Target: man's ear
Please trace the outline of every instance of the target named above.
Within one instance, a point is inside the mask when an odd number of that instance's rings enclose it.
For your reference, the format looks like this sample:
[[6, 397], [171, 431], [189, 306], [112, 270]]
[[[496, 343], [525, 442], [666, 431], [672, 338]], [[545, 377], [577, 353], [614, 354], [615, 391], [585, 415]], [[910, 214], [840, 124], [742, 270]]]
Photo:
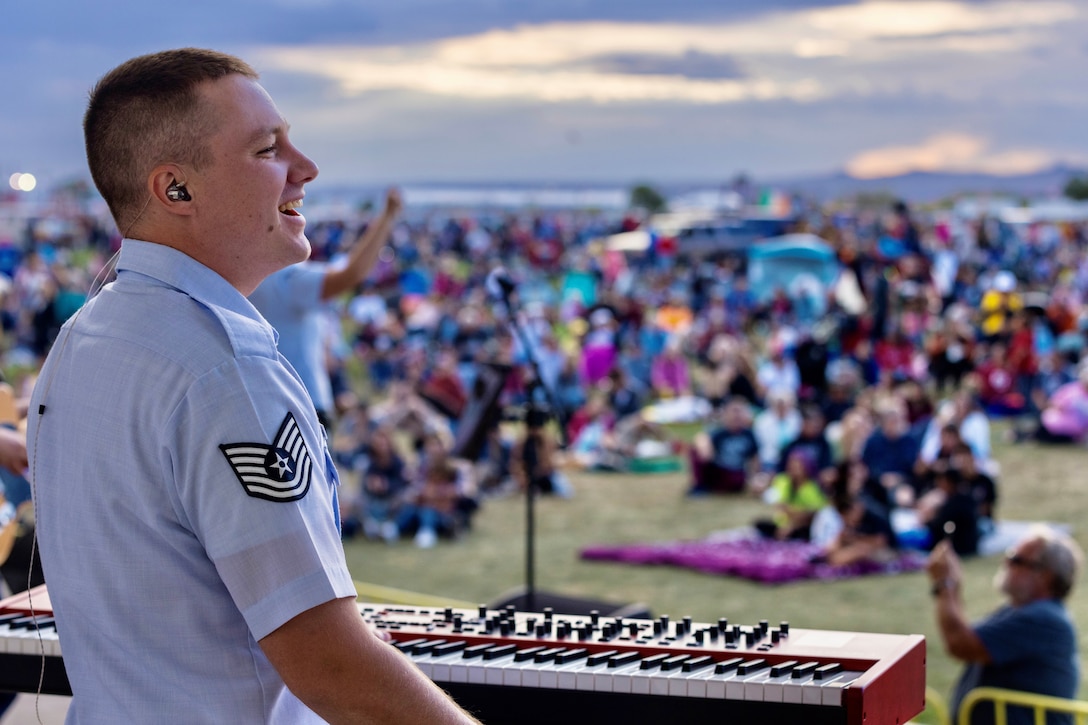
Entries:
[[148, 183], [150, 195], [172, 213], [181, 214], [187, 214], [191, 208], [189, 204], [193, 199], [192, 191], [186, 186], [186, 177], [184, 171], [175, 164], [164, 164], [154, 169], [149, 177]]

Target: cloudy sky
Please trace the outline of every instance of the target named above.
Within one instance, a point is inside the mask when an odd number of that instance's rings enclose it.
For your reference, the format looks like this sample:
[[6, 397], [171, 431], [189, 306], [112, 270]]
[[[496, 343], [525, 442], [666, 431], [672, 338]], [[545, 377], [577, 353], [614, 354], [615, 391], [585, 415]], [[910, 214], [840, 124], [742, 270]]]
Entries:
[[1088, 165], [1088, 0], [869, 0], [839, 3], [817, 0], [654, 0], [458, 0], [168, 0], [164, 2], [41, 0], [7, 7], [0, 29], [0, 70], [8, 80], [0, 105], [0, 175], [29, 170], [47, 184], [84, 175], [80, 120], [87, 92], [101, 73], [130, 56], [170, 47], [201, 45], [239, 54], [253, 64], [292, 126], [292, 139], [321, 166], [320, 185], [484, 181], [571, 181], [597, 183], [725, 181], [742, 172], [761, 180], [842, 170], [868, 178], [918, 170], [1026, 172], [1059, 163]]

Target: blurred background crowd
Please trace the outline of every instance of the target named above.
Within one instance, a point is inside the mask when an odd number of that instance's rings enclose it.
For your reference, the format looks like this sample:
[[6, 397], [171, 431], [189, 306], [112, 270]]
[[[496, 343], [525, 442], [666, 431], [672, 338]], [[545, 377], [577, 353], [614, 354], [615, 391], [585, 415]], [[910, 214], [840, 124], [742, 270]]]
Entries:
[[[1082, 364], [1088, 331], [1088, 224], [1082, 220], [1001, 218], [997, 215], [918, 211], [892, 200], [866, 209], [802, 208], [781, 218], [767, 236], [736, 247], [694, 246], [695, 231], [635, 209], [625, 213], [539, 210], [450, 212], [405, 207], [364, 284], [326, 305], [321, 316], [327, 369], [336, 399], [332, 438], [351, 495], [344, 496], [345, 534], [394, 541], [408, 534], [422, 547], [470, 531], [472, 514], [489, 496], [534, 491], [569, 497], [568, 471], [578, 468], [638, 472], [683, 468], [691, 473], [691, 495], [757, 495], [768, 501], [768, 520], [754, 523], [765, 536], [819, 540], [838, 561], [877, 556], [902, 545], [926, 548], [949, 536], [961, 553], [973, 554], [996, 521], [1001, 475], [991, 456], [991, 421], [1003, 418], [1009, 439], [1076, 445], [1088, 434], [1088, 366]], [[0, 352], [6, 377], [22, 396], [63, 322], [77, 310], [121, 242], [114, 228], [91, 215], [28, 218], [0, 243]], [[378, 211], [365, 209], [308, 223], [314, 259], [335, 262], [359, 239]]]

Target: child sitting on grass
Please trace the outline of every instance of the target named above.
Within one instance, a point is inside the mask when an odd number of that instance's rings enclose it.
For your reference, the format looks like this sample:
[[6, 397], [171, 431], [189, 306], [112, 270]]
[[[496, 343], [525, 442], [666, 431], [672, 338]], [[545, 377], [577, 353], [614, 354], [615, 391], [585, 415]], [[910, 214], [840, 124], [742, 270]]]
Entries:
[[458, 473], [455, 467], [446, 461], [432, 463], [426, 470], [420, 485], [408, 495], [407, 500], [400, 510], [395, 523], [397, 535], [412, 527], [416, 527], [415, 544], [421, 548], [431, 548], [436, 544], [440, 532], [455, 538], [460, 533], [457, 515], [457, 507], [460, 494], [458, 483]]

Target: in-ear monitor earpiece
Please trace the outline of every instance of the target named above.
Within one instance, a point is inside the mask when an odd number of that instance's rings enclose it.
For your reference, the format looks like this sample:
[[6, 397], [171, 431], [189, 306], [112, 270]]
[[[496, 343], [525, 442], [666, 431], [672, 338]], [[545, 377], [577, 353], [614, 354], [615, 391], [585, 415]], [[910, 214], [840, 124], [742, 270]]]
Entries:
[[175, 180], [166, 189], [166, 196], [172, 201], [191, 201], [192, 198], [183, 184], [181, 184]]

